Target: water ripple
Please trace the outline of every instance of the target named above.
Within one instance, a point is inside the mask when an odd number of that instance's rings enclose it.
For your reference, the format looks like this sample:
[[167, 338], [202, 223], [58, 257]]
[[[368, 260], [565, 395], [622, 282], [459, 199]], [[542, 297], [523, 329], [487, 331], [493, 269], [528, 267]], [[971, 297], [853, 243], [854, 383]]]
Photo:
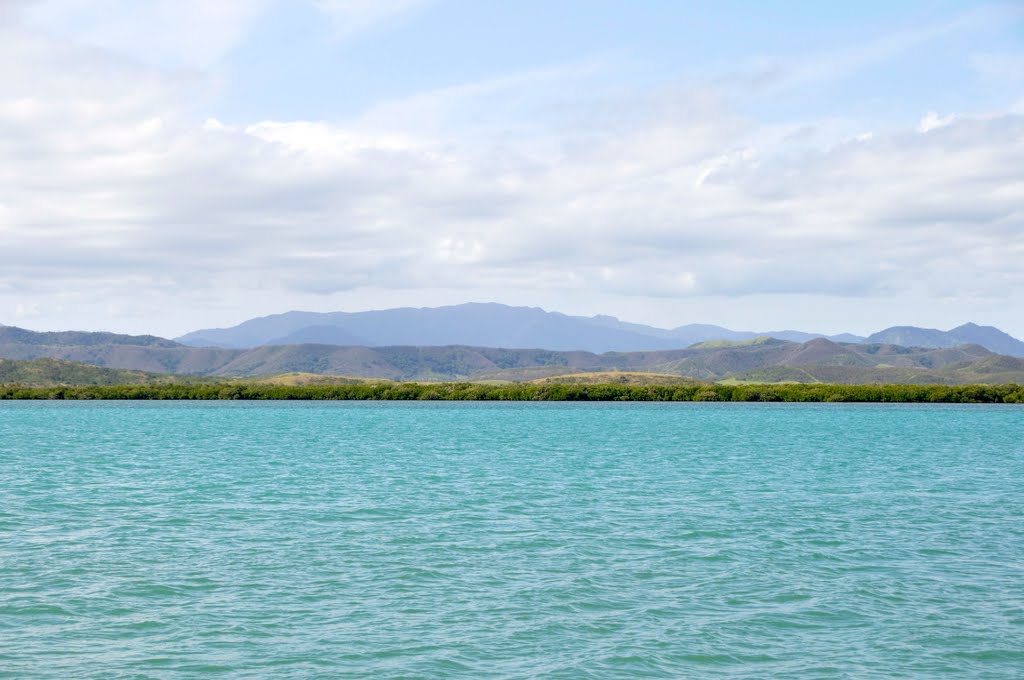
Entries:
[[253, 677], [763, 678], [1024, 677], [1024, 413], [1018, 407], [972, 406], [733, 404], [321, 404], [305, 403], [16, 403], [0, 405], [0, 678]]

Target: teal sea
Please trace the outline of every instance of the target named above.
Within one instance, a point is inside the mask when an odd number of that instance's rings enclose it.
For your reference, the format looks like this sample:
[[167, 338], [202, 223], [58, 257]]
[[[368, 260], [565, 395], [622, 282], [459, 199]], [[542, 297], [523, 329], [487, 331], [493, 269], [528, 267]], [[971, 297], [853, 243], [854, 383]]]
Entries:
[[438, 677], [492, 678], [1024, 678], [1024, 408], [1011, 406], [793, 404], [13, 402], [0, 405], [0, 677], [8, 678], [405, 678]]

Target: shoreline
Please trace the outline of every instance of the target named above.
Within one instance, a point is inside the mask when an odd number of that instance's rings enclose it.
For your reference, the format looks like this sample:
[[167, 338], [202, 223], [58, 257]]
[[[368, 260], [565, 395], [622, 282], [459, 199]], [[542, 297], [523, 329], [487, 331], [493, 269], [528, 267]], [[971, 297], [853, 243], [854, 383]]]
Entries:
[[32, 387], [17, 385], [0, 385], [0, 400], [305, 400], [346, 400], [406, 401], [411, 400], [457, 401], [621, 401], [644, 402], [805, 402], [1024, 404], [1024, 386], [1014, 384], [996, 385], [910, 385], [894, 384], [860, 385], [823, 384], [667, 385], [631, 385], [609, 384], [576, 385], [558, 384], [545, 385], [515, 384], [495, 386], [470, 383], [383, 383], [379, 384], [290, 386], [286, 385], [200, 383], [196, 384], [77, 386]]

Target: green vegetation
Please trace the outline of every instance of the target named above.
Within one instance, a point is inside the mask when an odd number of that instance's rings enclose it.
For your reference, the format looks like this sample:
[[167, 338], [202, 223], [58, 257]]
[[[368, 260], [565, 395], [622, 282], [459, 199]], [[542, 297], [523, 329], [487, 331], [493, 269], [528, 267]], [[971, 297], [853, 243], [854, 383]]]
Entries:
[[42, 358], [24, 361], [0, 359], [0, 385], [14, 383], [24, 386], [101, 385], [118, 385], [211, 382], [209, 378], [204, 379], [196, 376], [178, 376], [127, 369], [104, 368], [84, 363], [53, 359]]
[[15, 385], [0, 386], [0, 399], [140, 399], [171, 400], [477, 400], [500, 401], [716, 401], [739, 402], [902, 402], [925, 403], [1024, 403], [1024, 387], [1016, 384], [951, 386], [943, 385], [846, 385], [824, 384], [718, 385], [525, 384], [489, 385], [470, 383], [380, 383], [316, 385], [284, 385], [222, 382], [218, 383], [128, 385], [105, 386], [101, 385], [34, 387]]
[[724, 340], [712, 340], [695, 343], [689, 346], [688, 349], [708, 349], [725, 348], [746, 347], [755, 345], [772, 344], [784, 344], [786, 341], [777, 340], [769, 336], [759, 336], [753, 339], [736, 341]]
[[[675, 378], [625, 380], [627, 384], [654, 382], [673, 383], [683, 379], [745, 383], [786, 382], [860, 384], [936, 384], [955, 385], [1024, 383], [1024, 358], [996, 355], [977, 345], [930, 349], [900, 347], [895, 345], [838, 343], [820, 338], [802, 344], [764, 337], [740, 342], [704, 342], [687, 349], [603, 353], [455, 346], [412, 347], [408, 346], [368, 347], [313, 344], [230, 349], [188, 347], [157, 338], [83, 333], [39, 333], [0, 326], [0, 356], [20, 360], [46, 358], [90, 363], [96, 366], [137, 371], [203, 376], [202, 382], [246, 378], [265, 383], [273, 375], [296, 374], [295, 378], [284, 379], [300, 384], [316, 384], [309, 374], [327, 375], [330, 383], [353, 379], [430, 382], [451, 381], [529, 382], [536, 379], [587, 374], [661, 374]], [[570, 382], [621, 382], [621, 375], [605, 380], [582, 377], [564, 378]], [[79, 384], [87, 381], [57, 379], [52, 383]], [[112, 382], [132, 383], [152, 380], [127, 378]]]

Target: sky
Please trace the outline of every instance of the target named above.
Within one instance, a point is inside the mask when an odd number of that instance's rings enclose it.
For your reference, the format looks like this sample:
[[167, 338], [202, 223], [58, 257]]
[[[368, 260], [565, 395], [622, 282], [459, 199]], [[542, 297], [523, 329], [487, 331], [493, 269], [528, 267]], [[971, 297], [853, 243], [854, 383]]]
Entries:
[[674, 0], [217, 0], [0, 0], [0, 323], [40, 330], [83, 329], [173, 336], [289, 310], [344, 311], [491, 301], [584, 315], [603, 314], [662, 327], [711, 322], [737, 329], [869, 333], [895, 324], [948, 328], [973, 320], [1024, 337], [1024, 4], [905, 0], [899, 3], [743, 2], [685, 3]]

